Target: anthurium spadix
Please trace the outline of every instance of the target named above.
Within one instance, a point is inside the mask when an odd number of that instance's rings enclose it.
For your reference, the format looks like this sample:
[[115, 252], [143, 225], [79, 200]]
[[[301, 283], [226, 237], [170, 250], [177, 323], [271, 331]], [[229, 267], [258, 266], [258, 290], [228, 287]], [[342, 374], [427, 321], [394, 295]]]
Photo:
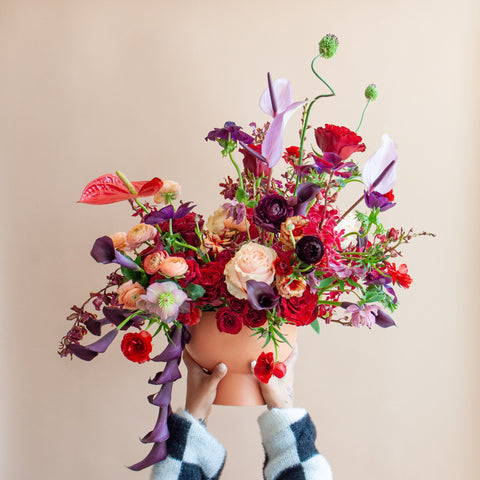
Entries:
[[382, 145], [367, 161], [362, 172], [362, 180], [366, 188], [367, 195], [374, 191], [384, 195], [392, 190], [396, 180], [396, 170], [398, 161], [397, 146], [387, 134], [382, 135]]
[[260, 99], [260, 108], [267, 114], [274, 118], [269, 128], [262, 144], [262, 154], [266, 159], [270, 168], [274, 167], [278, 162], [282, 156], [283, 136], [284, 129], [286, 124], [293, 114], [304, 102], [293, 102], [292, 90], [290, 82], [286, 79], [277, 79], [272, 83], [270, 75], [268, 73], [268, 88], [265, 90]]

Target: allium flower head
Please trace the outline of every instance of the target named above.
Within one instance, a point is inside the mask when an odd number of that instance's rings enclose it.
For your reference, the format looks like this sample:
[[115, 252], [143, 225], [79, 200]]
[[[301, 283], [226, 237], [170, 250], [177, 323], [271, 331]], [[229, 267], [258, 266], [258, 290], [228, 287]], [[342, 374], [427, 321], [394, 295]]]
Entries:
[[339, 38], [332, 34], [326, 34], [319, 43], [319, 51], [321, 55], [325, 58], [330, 58], [334, 56], [338, 48], [339, 43], [338, 39]]
[[375, 84], [371, 84], [367, 86], [364, 93], [366, 98], [373, 101], [377, 99], [378, 95], [378, 89], [376, 85]]

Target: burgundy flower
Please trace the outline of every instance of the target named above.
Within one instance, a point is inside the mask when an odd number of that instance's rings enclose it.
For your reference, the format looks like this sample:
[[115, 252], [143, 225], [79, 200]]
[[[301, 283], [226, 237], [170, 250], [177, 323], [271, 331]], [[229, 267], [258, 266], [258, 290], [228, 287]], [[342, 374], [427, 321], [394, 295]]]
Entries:
[[246, 288], [249, 302], [253, 309], [258, 310], [272, 309], [278, 304], [279, 298], [271, 286], [264, 282], [260, 282], [253, 280], [248, 280], [246, 283]]
[[217, 325], [218, 331], [231, 334], [235, 334], [239, 333], [243, 326], [242, 317], [235, 312], [231, 311], [228, 307], [220, 307], [216, 313]]
[[261, 326], [265, 323], [267, 319], [265, 310], [256, 310], [249, 308], [246, 313], [243, 317], [243, 322], [247, 327], [252, 328], [256, 328]]
[[229, 121], [225, 123], [223, 128], [216, 128], [208, 133], [207, 137], [204, 137], [206, 141], [210, 140], [213, 141], [222, 140], [224, 141], [233, 140], [236, 144], [239, 140], [247, 144], [253, 143], [253, 138], [249, 135], [241, 131], [242, 127], [236, 125], [234, 122]]
[[290, 322], [298, 326], [303, 326], [312, 323], [318, 316], [317, 296], [307, 288], [306, 289], [301, 297], [294, 297], [288, 298], [280, 297], [280, 301], [279, 305], [282, 316], [286, 318]]
[[297, 242], [295, 248], [295, 252], [298, 258], [303, 262], [307, 264], [315, 264], [320, 261], [323, 256], [324, 252], [324, 246], [322, 242], [319, 237], [311, 235], [305, 235]]
[[126, 333], [121, 343], [121, 349], [124, 355], [130, 360], [140, 364], [150, 360], [149, 354], [152, 352], [152, 337], [150, 333], [144, 330], [140, 331], [141, 332]]
[[205, 294], [196, 303], [202, 306], [205, 305], [219, 306], [221, 303], [220, 295], [222, 291], [221, 289], [224, 282], [224, 276], [223, 272], [225, 268], [225, 262], [211, 262], [200, 268], [201, 278], [199, 283], [205, 290]]
[[286, 367], [283, 362], [279, 362], [275, 363], [274, 356], [272, 352], [267, 352], [269, 353], [262, 352], [258, 358], [255, 365], [254, 370], [254, 374], [260, 381], [264, 383], [268, 383], [272, 375], [278, 378], [282, 378], [286, 373]]
[[293, 253], [293, 249], [289, 251], [283, 251], [277, 252], [277, 257], [274, 262], [275, 273], [281, 276], [285, 276], [289, 275], [293, 272], [293, 268], [290, 262]]
[[340, 156], [342, 160], [346, 160], [348, 158], [355, 152], [364, 152], [366, 148], [365, 144], [361, 143], [362, 139], [361, 137], [352, 131], [345, 127], [340, 127], [328, 124], [324, 127], [320, 127], [315, 130], [315, 135], [316, 141], [323, 153], [334, 153]]
[[253, 220], [257, 226], [271, 232], [279, 232], [282, 223], [289, 217], [293, 215], [293, 208], [289, 205], [284, 197], [275, 193], [273, 194], [268, 194], [262, 197], [259, 202], [254, 211]]
[[180, 312], [177, 318], [177, 320], [184, 324], [188, 326], [195, 325], [200, 322], [201, 314], [201, 310], [192, 302], [185, 302], [188, 303], [188, 310], [185, 312]]
[[245, 172], [250, 172], [255, 177], [259, 177], [262, 175], [267, 176], [269, 171], [269, 167], [267, 162], [260, 159], [261, 156], [263, 158], [261, 154], [261, 145], [249, 144], [251, 145], [245, 145], [244, 149], [243, 147], [238, 150], [244, 155], [243, 161]]

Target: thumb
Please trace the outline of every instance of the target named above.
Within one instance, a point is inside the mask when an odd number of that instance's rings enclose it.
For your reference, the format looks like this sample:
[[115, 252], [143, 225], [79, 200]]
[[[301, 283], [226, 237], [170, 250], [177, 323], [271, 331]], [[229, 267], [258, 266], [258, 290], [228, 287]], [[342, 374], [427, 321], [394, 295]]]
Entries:
[[216, 386], [223, 378], [226, 374], [228, 369], [227, 370], [227, 366], [223, 363], [220, 363], [216, 365], [211, 374], [210, 380], [212, 384]]

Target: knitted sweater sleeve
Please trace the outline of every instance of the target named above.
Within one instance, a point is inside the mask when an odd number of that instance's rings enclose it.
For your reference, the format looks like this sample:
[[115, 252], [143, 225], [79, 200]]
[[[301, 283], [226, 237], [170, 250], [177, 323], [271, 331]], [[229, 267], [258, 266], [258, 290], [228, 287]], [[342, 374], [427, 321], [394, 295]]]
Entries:
[[265, 452], [264, 480], [332, 480], [332, 474], [330, 466], [324, 457], [318, 453], [315, 446], [316, 430], [306, 410], [299, 408], [276, 409], [274, 408], [261, 415], [258, 420]]
[[167, 442], [167, 457], [162, 461], [154, 465], [151, 475], [151, 480], [218, 480], [225, 462], [225, 449], [206, 429], [204, 425], [194, 418], [191, 414], [184, 410], [180, 410], [171, 415], [168, 421], [170, 436]]

